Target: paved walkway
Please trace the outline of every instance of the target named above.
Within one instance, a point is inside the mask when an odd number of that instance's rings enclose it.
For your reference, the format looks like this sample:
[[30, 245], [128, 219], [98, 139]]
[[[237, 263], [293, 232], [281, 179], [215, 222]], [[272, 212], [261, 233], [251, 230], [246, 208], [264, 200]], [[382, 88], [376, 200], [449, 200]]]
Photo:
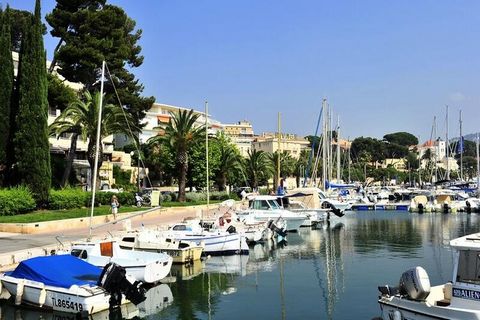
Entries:
[[[60, 220], [53, 223], [65, 223], [65, 227], [62, 231], [48, 232], [43, 232], [32, 234], [27, 234], [4, 232], [0, 232], [0, 270], [7, 260], [2, 259], [7, 257], [15, 263], [19, 259], [33, 255], [41, 249], [45, 251], [49, 248], [60, 245], [57, 239], [65, 243], [89, 237], [89, 228], [78, 228], [70, 229], [67, 223]], [[116, 223], [112, 224], [106, 224], [94, 226], [92, 233], [92, 237], [107, 237], [109, 232], [114, 235], [125, 229], [126, 225], [130, 224], [132, 229], [144, 227], [153, 227], [166, 228], [170, 224], [181, 221], [185, 218], [190, 217], [200, 217], [203, 209], [205, 217], [213, 215], [217, 207], [211, 204], [209, 214], [207, 216], [206, 209], [200, 207], [170, 208], [158, 210], [153, 214], [152, 213], [143, 215], [136, 213], [122, 215]]]

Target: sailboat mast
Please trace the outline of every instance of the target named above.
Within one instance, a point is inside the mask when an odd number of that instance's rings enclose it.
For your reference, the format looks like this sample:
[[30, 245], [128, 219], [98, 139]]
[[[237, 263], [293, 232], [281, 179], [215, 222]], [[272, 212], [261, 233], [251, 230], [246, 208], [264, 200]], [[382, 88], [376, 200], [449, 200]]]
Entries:
[[435, 178], [434, 182], [437, 182], [438, 180], [438, 164], [439, 146], [439, 140], [437, 137], [437, 131], [436, 116], [434, 116], [434, 132], [433, 136], [435, 140], [435, 152], [434, 156], [435, 164]]
[[463, 155], [464, 143], [462, 133], [462, 112], [460, 109], [459, 114], [459, 118], [460, 134], [460, 138], [459, 142], [460, 146], [458, 147], [460, 154], [460, 180], [463, 181]]
[[450, 176], [449, 159], [449, 148], [448, 129], [448, 104], [446, 107], [446, 180], [450, 180]]
[[351, 181], [351, 145], [349, 137], [348, 138], [348, 156], [348, 183], [352, 182]]
[[322, 170], [321, 189], [325, 191], [325, 182], [327, 174], [326, 162], [327, 154], [326, 145], [327, 147], [327, 141], [326, 137], [327, 133], [327, 119], [326, 104], [326, 100], [324, 97], [322, 105], [323, 115], [324, 113], [322, 131], [323, 129], [322, 138]]
[[480, 154], [479, 150], [480, 138], [479, 133], [477, 133], [476, 138], [476, 147], [477, 165], [477, 197], [480, 196]]
[[97, 127], [95, 157], [93, 177], [92, 190], [91, 211], [89, 223], [89, 238], [92, 234], [92, 220], [94, 212], [94, 204], [96, 188], [98, 168], [99, 149], [100, 141], [101, 124], [102, 118], [103, 96], [104, 85], [105, 67], [105, 61], [102, 62], [101, 85], [99, 99]]
[[337, 151], [337, 175], [336, 180], [337, 178], [337, 183], [340, 183], [340, 166], [341, 162], [340, 151], [340, 132], [339, 117], [337, 117]]
[[280, 165], [281, 147], [281, 127], [280, 129], [281, 123], [281, 115], [279, 111], [278, 113], [278, 124], [277, 122], [278, 128], [278, 132], [277, 151], [277, 187], [281, 186], [280, 185]]
[[[209, 211], [209, 158], [208, 129], [208, 101], [205, 101], [205, 132], [206, 152], [206, 189], [207, 209], [207, 215]], [[202, 219], [203, 221], [203, 216]]]

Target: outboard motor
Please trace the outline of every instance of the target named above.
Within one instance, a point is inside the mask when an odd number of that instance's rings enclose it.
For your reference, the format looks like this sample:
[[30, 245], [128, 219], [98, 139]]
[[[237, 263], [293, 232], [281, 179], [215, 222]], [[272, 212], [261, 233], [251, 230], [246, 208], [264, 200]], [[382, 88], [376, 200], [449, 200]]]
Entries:
[[226, 230], [227, 232], [231, 234], [236, 233], [236, 228], [232, 225], [230, 225]]
[[448, 203], [444, 203], [443, 206], [443, 213], [446, 214], [449, 212], [449, 208]]
[[465, 209], [467, 213], [467, 214], [471, 214], [472, 211], [470, 202], [468, 201], [466, 201], [466, 209]]
[[146, 291], [142, 282], [138, 281], [131, 283], [126, 277], [126, 272], [124, 268], [114, 263], [108, 263], [103, 269], [97, 284], [106, 290], [111, 295], [109, 303], [110, 303], [110, 308], [112, 309], [121, 306], [122, 294], [124, 294], [126, 298], [136, 305], [142, 302], [146, 299], [145, 295]]
[[424, 207], [422, 203], [419, 203], [418, 206], [418, 212], [419, 214], [423, 214], [424, 212]]
[[282, 237], [286, 237], [287, 235], [287, 231], [283, 228], [281, 228], [277, 227], [273, 221], [274, 220], [269, 220], [267, 226], [270, 229], [276, 233], [276, 234], [281, 236]]
[[423, 301], [429, 295], [430, 291], [430, 283], [428, 275], [426, 271], [421, 267], [417, 266], [417, 267], [411, 269], [404, 272], [401, 277], [399, 283], [399, 293], [411, 299], [416, 300]]

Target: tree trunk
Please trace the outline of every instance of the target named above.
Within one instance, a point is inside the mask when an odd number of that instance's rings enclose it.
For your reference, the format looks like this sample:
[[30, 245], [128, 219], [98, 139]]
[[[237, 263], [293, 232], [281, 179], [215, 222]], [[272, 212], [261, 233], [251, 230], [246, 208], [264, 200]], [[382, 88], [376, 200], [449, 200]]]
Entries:
[[[90, 166], [91, 172], [91, 183], [90, 185], [92, 189], [93, 187], [94, 175], [94, 168], [96, 149], [96, 142], [92, 139], [90, 139], [88, 146], [87, 158]], [[99, 177], [99, 172], [103, 162], [103, 146], [100, 142], [98, 153], [98, 163], [97, 178]], [[96, 187], [98, 189], [100, 182], [98, 178], [97, 180]]]
[[178, 198], [178, 202], [185, 202], [186, 198], [185, 196], [186, 182], [188, 167], [188, 155], [186, 151], [180, 150], [178, 151], [177, 160], [179, 170], [178, 175], [179, 173], [178, 180], [179, 189]]
[[226, 182], [227, 180], [226, 173], [221, 173], [219, 178], [218, 185], [219, 191], [225, 191], [226, 187]]
[[63, 38], [60, 38], [60, 39], [57, 45], [54, 50], [53, 57], [53, 58], [50, 65], [49, 70], [48, 68], [48, 72], [50, 75], [53, 71], [55, 67], [56, 63], [56, 54], [58, 50], [63, 42]]
[[71, 137], [71, 143], [69, 151], [68, 151], [66, 164], [63, 176], [61, 182], [61, 186], [63, 189], [67, 183], [70, 176], [74, 158], [75, 158], [75, 154], [77, 145], [78, 133], [73, 133]]

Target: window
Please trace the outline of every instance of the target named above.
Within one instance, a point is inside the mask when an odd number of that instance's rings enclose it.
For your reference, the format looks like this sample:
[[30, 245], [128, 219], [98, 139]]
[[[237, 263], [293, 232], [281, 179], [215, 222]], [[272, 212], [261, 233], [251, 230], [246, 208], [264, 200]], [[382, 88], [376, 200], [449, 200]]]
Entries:
[[467, 283], [480, 284], [480, 252], [471, 250], [461, 250], [459, 253], [459, 257], [458, 268], [457, 272], [456, 281], [461, 282]]
[[177, 225], [173, 227], [173, 230], [178, 231], [184, 231], [186, 230], [186, 226], [184, 225]]
[[255, 200], [253, 204], [253, 209], [262, 210], [269, 210], [270, 208], [266, 200]]

